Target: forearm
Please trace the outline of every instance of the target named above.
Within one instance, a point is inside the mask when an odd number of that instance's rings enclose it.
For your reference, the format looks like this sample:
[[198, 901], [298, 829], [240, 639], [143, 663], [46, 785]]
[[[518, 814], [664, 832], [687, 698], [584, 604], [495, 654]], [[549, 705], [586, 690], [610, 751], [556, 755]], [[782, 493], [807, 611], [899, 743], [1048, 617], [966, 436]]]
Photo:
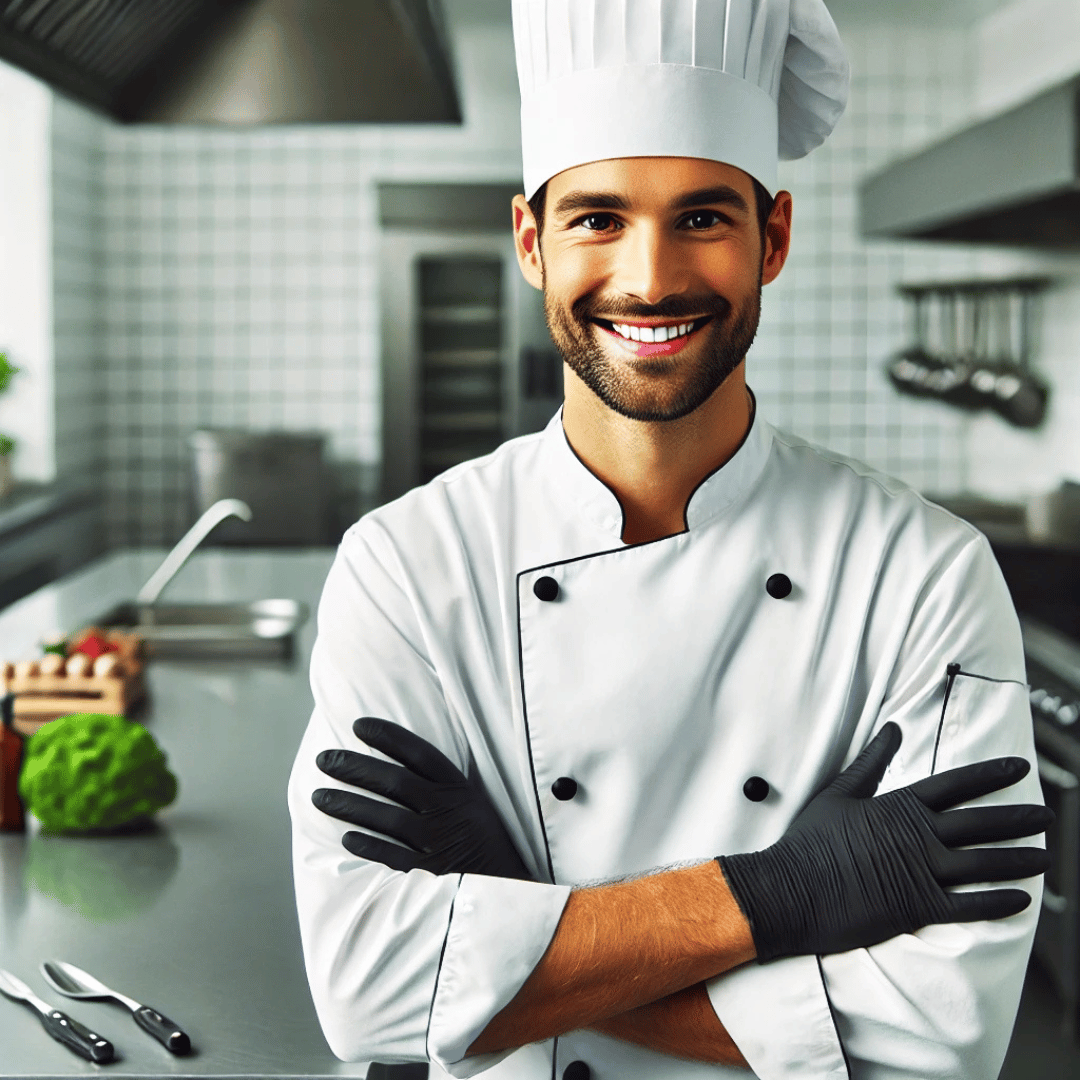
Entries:
[[718, 1018], [709, 998], [703, 981], [654, 1002], [592, 1024], [592, 1030], [672, 1056], [748, 1068], [746, 1060]]
[[486, 1053], [543, 1040], [639, 1009], [753, 959], [755, 951], [750, 929], [714, 860], [695, 867], [662, 873], [628, 882], [572, 892], [547, 951], [511, 1002], [494, 1017], [469, 1048], [469, 1054]]

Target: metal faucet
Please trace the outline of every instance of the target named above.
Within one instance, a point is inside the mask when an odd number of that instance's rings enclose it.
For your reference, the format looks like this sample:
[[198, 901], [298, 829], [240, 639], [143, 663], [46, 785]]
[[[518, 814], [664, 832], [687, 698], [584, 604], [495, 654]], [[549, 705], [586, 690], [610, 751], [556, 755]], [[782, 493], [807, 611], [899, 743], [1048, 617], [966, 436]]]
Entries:
[[169, 553], [137, 594], [136, 603], [140, 606], [152, 605], [198, 547], [218, 524], [230, 516], [235, 516], [245, 521], [251, 521], [252, 512], [247, 503], [235, 498], [226, 498], [217, 501], [206, 510]]

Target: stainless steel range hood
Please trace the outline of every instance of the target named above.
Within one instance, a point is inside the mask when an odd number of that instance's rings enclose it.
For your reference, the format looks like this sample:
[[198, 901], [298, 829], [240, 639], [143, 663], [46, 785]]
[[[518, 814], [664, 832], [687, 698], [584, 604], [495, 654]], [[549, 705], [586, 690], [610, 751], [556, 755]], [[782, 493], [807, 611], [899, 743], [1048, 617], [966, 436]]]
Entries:
[[86, 104], [126, 122], [241, 124], [294, 123], [460, 123], [462, 119], [444, 35], [439, 0], [0, 0], [0, 56]]
[[1078, 76], [1002, 114], [971, 126], [917, 154], [897, 162], [864, 182], [860, 191], [862, 234], [872, 237], [994, 243], [1014, 246], [1069, 249], [1080, 248], [1080, 80]]

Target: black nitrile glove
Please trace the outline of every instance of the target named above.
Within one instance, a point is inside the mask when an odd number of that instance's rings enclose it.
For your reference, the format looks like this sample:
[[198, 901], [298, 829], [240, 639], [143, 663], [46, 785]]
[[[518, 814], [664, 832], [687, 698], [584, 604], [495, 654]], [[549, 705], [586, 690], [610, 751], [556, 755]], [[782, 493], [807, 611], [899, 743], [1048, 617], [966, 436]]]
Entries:
[[759, 852], [717, 857], [730, 888], [750, 924], [759, 963], [789, 955], [837, 953], [872, 945], [930, 924], [997, 919], [1016, 914], [1028, 906], [1031, 897], [1021, 889], [1006, 889], [959, 893], [946, 891], [946, 886], [1027, 878], [1045, 872], [1051, 862], [1045, 850], [1029, 848], [952, 849], [1039, 834], [1055, 820], [1051, 810], [1033, 805], [997, 806], [941, 811], [1014, 784], [1026, 775], [1030, 766], [1024, 758], [1008, 757], [988, 760], [941, 773], [876, 798], [874, 793], [901, 740], [900, 727], [889, 721], [848, 768], [806, 806], [777, 843]]
[[483, 786], [475, 776], [468, 778], [431, 743], [395, 723], [367, 716], [353, 722], [354, 733], [369, 746], [402, 763], [398, 766], [364, 754], [343, 750], [325, 750], [316, 757], [317, 766], [332, 778], [394, 800], [395, 806], [338, 789], [317, 789], [312, 795], [313, 804], [328, 815], [399, 840], [408, 848], [359, 832], [347, 832], [341, 842], [350, 853], [402, 871], [420, 868], [436, 874], [467, 873], [532, 880]]

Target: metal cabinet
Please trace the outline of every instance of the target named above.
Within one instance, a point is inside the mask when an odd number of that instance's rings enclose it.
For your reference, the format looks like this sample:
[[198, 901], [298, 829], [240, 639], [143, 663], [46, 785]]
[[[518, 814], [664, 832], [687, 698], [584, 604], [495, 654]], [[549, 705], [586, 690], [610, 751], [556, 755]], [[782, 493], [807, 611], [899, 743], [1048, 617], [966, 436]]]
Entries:
[[542, 294], [525, 282], [517, 265], [510, 228], [510, 198], [520, 187], [513, 185], [393, 185], [397, 203], [383, 195], [380, 277], [383, 417], [382, 497], [389, 500], [463, 461], [491, 452], [506, 439], [543, 428], [562, 400], [562, 367], [544, 322]]

